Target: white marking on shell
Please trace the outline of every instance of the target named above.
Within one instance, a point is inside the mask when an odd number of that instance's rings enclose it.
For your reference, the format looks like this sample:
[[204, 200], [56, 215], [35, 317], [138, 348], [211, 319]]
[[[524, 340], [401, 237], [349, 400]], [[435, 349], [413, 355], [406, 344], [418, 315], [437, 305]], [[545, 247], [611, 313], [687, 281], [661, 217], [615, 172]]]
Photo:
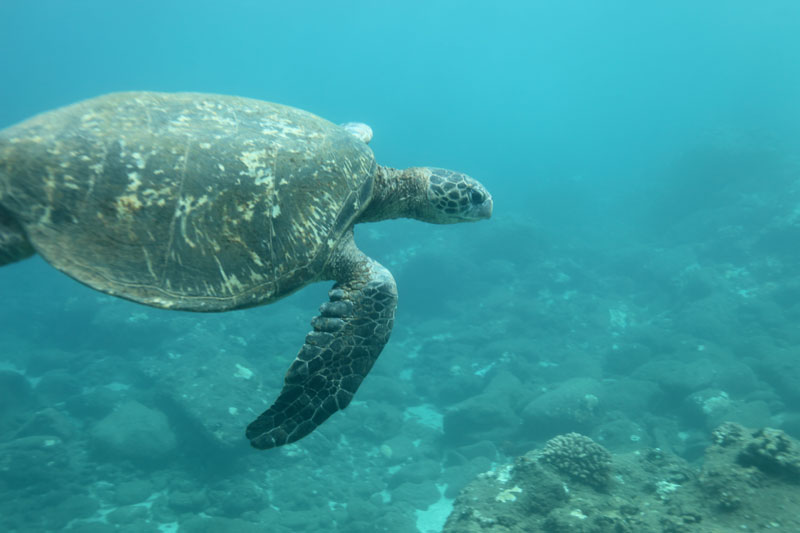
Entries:
[[262, 176], [256, 178], [254, 183], [257, 185], [267, 185], [268, 190], [274, 188], [274, 177], [272, 176], [271, 169], [267, 169], [268, 171]]
[[[252, 202], [247, 202], [236, 206], [237, 211], [241, 213], [244, 220], [248, 222], [252, 220], [254, 213], [254, 206]], [[238, 223], [236, 220], [234, 223]]]
[[82, 188], [77, 183], [75, 179], [72, 175], [67, 174], [63, 176], [63, 186], [75, 190], [79, 190]]
[[274, 187], [274, 179], [272, 169], [265, 150], [259, 150], [257, 151], [245, 151], [240, 154], [239, 159], [246, 167], [245, 171], [240, 172], [241, 175], [245, 175], [253, 178], [256, 185], [267, 185], [268, 189]]
[[135, 192], [141, 186], [142, 182], [140, 178], [140, 174], [137, 172], [131, 172], [127, 174], [129, 181], [126, 190], [130, 192]]
[[146, 264], [146, 265], [151, 276], [155, 279], [157, 279], [157, 277], [152, 265], [152, 262], [149, 254], [147, 250], [147, 248], [143, 247], [142, 249]]
[[172, 195], [171, 189], [168, 185], [157, 190], [150, 188], [143, 190], [141, 194], [146, 206], [157, 205], [163, 207], [166, 203], [167, 199], [170, 199]]
[[192, 196], [187, 196], [179, 198], [176, 208], [175, 216], [180, 218], [180, 229], [183, 240], [191, 247], [193, 248], [197, 245], [188, 236], [186, 232], [188, 215], [195, 209], [208, 202], [208, 196], [204, 195], [196, 199]]
[[137, 168], [142, 169], [144, 169], [146, 165], [146, 162], [139, 152], [135, 152], [131, 154], [131, 156]]
[[265, 277], [261, 273], [257, 272], [251, 270], [250, 275], [250, 279], [252, 283], [259, 283], [259, 284], [265, 281]]
[[242, 291], [244, 287], [235, 274], [227, 274], [224, 269], [218, 257], [215, 256], [214, 259], [218, 266], [219, 271], [223, 281], [222, 287], [230, 294], [235, 294]]
[[123, 218], [130, 217], [133, 211], [139, 210], [143, 205], [136, 194], [132, 193], [118, 197], [115, 206], [119, 218]]
[[[252, 260], [257, 266], [261, 267], [265, 266], [264, 265], [260, 258], [255, 252], [251, 251], [249, 251], [250, 256]], [[254, 272], [251, 272], [251, 279], [253, 279]]]

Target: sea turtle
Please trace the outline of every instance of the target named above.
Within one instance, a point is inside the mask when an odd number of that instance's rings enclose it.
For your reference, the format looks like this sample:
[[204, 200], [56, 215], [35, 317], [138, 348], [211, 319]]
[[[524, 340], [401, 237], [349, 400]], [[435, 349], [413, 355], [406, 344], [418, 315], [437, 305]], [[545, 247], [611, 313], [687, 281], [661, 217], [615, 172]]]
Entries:
[[353, 238], [353, 224], [403, 217], [441, 224], [482, 220], [492, 216], [492, 197], [479, 182], [462, 173], [427, 166], [400, 170], [377, 165], [368, 143], [373, 132], [365, 125], [349, 123], [341, 127], [297, 108], [242, 97], [189, 93], [128, 92], [105, 95], [45, 113], [0, 132], [0, 266], [38, 253], [53, 266], [94, 289], [154, 307], [195, 311], [226, 311], [271, 303], [316, 280], [336, 281], [288, 373], [276, 402], [247, 427], [246, 434], [254, 448], [267, 449], [293, 442], [310, 433], [336, 411], [346, 407], [390, 337], [398, 298], [392, 273], [358, 249]]

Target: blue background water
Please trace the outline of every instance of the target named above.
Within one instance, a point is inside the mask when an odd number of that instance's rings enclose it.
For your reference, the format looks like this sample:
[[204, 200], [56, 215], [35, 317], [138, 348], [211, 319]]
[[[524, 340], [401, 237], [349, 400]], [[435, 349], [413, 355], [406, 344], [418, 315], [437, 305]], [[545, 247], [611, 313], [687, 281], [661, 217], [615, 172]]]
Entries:
[[[253, 365], [266, 391], [275, 391], [327, 287], [315, 286], [269, 308], [213, 316], [160, 312], [98, 295], [34, 258], [0, 270], [0, 363], [8, 368], [7, 397], [1, 397], [2, 437], [11, 443], [34, 411], [55, 405], [64, 425], [62, 461], [82, 467], [59, 469], [79, 503], [61, 505], [58, 491], [45, 506], [35, 475], [30, 486], [11, 476], [0, 487], [15, 494], [9, 528], [53, 529], [140, 500], [121, 497], [105, 486], [154, 478], [152, 486], [140, 487], [145, 499], [156, 493], [153, 523], [183, 523], [202, 511], [219, 520], [272, 523], [296, 531], [358, 531], [363, 519], [391, 531], [437, 529], [440, 521], [419, 513], [437, 500], [436, 485], [450, 496], [473, 475], [501, 457], [523, 452], [561, 431], [580, 430], [619, 449], [641, 440], [695, 458], [711, 425], [726, 417], [800, 432], [800, 372], [798, 364], [800, 189], [800, 5], [792, 1], [671, 2], [660, 6], [631, 2], [195, 2], [0, 2], [0, 123], [3, 127], [61, 105], [116, 90], [196, 91], [235, 94], [298, 106], [336, 122], [363, 120], [376, 131], [371, 145], [380, 163], [396, 167], [428, 164], [457, 169], [479, 178], [495, 196], [495, 217], [488, 223], [435, 228], [408, 220], [358, 228], [357, 240], [366, 252], [392, 269], [398, 281], [401, 302], [393, 339], [351, 408], [326, 422], [325, 437], [309, 437], [293, 450], [252, 455], [243, 442], [227, 475], [198, 482], [197, 460], [177, 460], [194, 430], [155, 397], [170, 394], [170, 380], [151, 379], [148, 360], [184, 350], [188, 367], [229, 352]], [[131, 401], [166, 414], [181, 444], [154, 466], [95, 451], [93, 431], [114, 406]], [[222, 477], [235, 486], [252, 483], [251, 505], [232, 511], [215, 495]], [[243, 409], [254, 384], [241, 379], [213, 393]], [[598, 405], [578, 405], [592, 421], [556, 415], [552, 404], [597, 398]], [[174, 478], [197, 487], [196, 504], [166, 504], [169, 494], [191, 493]], [[343, 489], [342, 472], [356, 472], [360, 489]], [[47, 373], [57, 372], [62, 385], [39, 390]], [[708, 400], [724, 403], [726, 411], [710, 416]], [[612, 381], [629, 395], [613, 396], [604, 386]], [[87, 401], [98, 388], [114, 393]], [[136, 517], [120, 524], [142, 528]], [[453, 471], [453, 453], [465, 459]], [[13, 380], [24, 373], [29, 389]], [[156, 372], [180, 372], [177, 364]], [[622, 437], [609, 436], [622, 425]]]

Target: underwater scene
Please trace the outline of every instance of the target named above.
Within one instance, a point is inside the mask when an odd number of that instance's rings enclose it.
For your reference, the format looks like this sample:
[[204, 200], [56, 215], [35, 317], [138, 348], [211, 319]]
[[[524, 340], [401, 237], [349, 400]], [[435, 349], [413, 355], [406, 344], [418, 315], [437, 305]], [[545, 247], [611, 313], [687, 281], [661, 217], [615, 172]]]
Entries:
[[3, 0], [0, 8], [0, 533], [102, 533], [374, 533], [720, 533], [750, 531], [800, 532], [800, 6], [794, 0], [643, 3], [625, 0], [591, 1], [196, 1]]

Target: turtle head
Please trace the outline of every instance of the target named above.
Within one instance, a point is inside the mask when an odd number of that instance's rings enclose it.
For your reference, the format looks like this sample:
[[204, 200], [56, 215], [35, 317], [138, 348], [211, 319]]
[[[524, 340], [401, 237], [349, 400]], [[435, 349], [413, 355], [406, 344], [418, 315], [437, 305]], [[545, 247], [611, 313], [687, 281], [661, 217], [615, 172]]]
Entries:
[[492, 197], [485, 187], [476, 180], [465, 174], [445, 169], [429, 167], [415, 168], [406, 170], [420, 172], [427, 183], [426, 190], [426, 202], [422, 202], [418, 219], [431, 223], [444, 224], [477, 221], [490, 218], [492, 213], [493, 205]]
[[373, 196], [357, 222], [369, 222], [397, 218], [411, 218], [434, 224], [446, 224], [477, 221], [490, 218], [492, 213], [493, 203], [491, 195], [479, 182], [465, 174], [445, 169], [430, 167], [414, 167], [401, 170], [385, 167], [378, 167]]

